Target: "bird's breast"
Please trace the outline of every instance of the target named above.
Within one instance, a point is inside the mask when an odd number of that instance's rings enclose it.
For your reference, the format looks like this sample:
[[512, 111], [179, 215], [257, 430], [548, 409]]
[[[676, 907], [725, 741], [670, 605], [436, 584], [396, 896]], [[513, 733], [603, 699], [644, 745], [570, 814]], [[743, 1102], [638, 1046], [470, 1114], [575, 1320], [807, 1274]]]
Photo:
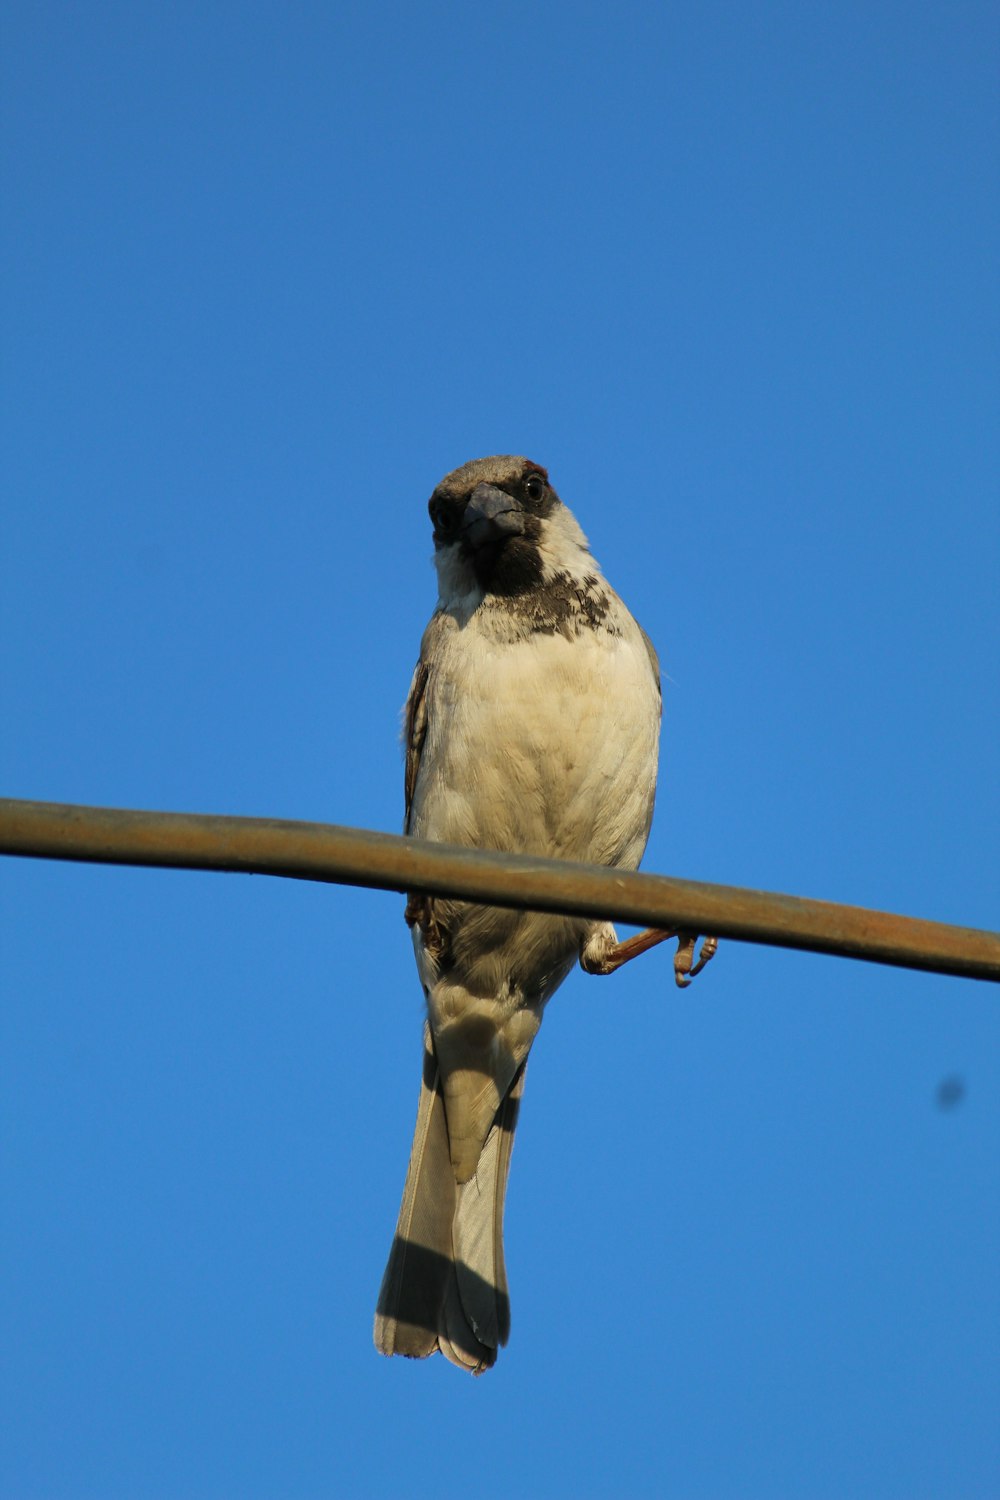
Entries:
[[621, 635], [587, 629], [574, 637], [540, 633], [521, 641], [496, 643], [470, 626], [449, 632], [428, 681], [427, 730], [409, 828], [415, 836], [472, 846], [634, 867], [641, 856], [651, 818], [656, 772], [660, 700], [646, 649], [632, 619]]

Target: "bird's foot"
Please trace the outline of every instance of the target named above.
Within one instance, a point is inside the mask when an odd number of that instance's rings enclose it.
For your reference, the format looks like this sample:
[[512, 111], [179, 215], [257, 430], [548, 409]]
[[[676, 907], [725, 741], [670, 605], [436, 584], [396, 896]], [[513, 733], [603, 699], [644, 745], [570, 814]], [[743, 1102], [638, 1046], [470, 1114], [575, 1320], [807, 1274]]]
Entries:
[[718, 948], [718, 939], [710, 936], [703, 939], [700, 954], [694, 962], [695, 949], [698, 939], [696, 934], [678, 933], [678, 947], [674, 957], [674, 972], [676, 985], [681, 988], [687, 987], [696, 976], [714, 956]]
[[580, 962], [585, 972], [597, 975], [607, 975], [616, 971], [627, 962], [663, 942], [673, 938], [678, 938], [678, 948], [674, 958], [674, 975], [678, 987], [686, 987], [713, 957], [718, 947], [718, 939], [709, 936], [703, 940], [700, 954], [695, 961], [696, 934], [674, 930], [648, 929], [622, 942], [618, 941], [609, 923], [594, 932], [581, 949]]

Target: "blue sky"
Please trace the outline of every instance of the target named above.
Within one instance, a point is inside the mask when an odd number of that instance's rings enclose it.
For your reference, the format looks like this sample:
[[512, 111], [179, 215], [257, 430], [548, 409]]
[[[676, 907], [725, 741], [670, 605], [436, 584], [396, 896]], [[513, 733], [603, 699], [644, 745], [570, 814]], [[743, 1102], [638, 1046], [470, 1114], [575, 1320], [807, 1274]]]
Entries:
[[[660, 791], [646, 869], [998, 926], [998, 349], [998, 12], [987, 4], [290, 5], [5, 3], [2, 67], [2, 791], [27, 798], [316, 819], [395, 831], [402, 815], [399, 711], [435, 591], [425, 501], [442, 473], [474, 455], [517, 451], [547, 465], [606, 570], [658, 645], [667, 679]], [[1000, 1490], [1000, 1027], [992, 987], [729, 943], [690, 992], [675, 992], [665, 949], [605, 981], [574, 975], [551, 1005], [531, 1062], [507, 1208], [513, 1335], [494, 1372], [473, 1383], [442, 1362], [381, 1361], [371, 1348], [371, 1316], [403, 1181], [419, 1081], [421, 1000], [398, 896], [251, 878], [9, 861], [2, 863], [2, 1442], [0, 1492], [20, 1500], [442, 1495], [477, 1486], [529, 1496], [984, 1498]]]

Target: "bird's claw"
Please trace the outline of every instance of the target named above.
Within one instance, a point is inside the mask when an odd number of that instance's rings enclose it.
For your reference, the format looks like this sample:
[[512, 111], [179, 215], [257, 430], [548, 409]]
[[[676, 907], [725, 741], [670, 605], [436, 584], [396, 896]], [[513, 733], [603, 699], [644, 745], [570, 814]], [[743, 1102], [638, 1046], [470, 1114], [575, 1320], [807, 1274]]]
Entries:
[[678, 937], [678, 947], [674, 957], [674, 972], [676, 985], [681, 988], [687, 987], [695, 976], [700, 972], [716, 953], [718, 946], [718, 939], [714, 937], [706, 937], [702, 942], [701, 951], [696, 961], [694, 959], [697, 934], [681, 933]]

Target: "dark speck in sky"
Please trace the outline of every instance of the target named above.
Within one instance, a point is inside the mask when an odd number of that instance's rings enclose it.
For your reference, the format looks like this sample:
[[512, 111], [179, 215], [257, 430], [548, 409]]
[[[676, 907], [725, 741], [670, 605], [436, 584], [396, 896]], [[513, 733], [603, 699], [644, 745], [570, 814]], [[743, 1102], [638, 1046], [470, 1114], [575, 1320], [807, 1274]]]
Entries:
[[943, 1110], [951, 1110], [959, 1106], [964, 1100], [966, 1088], [964, 1079], [960, 1075], [952, 1074], [944, 1077], [940, 1082], [937, 1089], [937, 1103], [939, 1108]]

